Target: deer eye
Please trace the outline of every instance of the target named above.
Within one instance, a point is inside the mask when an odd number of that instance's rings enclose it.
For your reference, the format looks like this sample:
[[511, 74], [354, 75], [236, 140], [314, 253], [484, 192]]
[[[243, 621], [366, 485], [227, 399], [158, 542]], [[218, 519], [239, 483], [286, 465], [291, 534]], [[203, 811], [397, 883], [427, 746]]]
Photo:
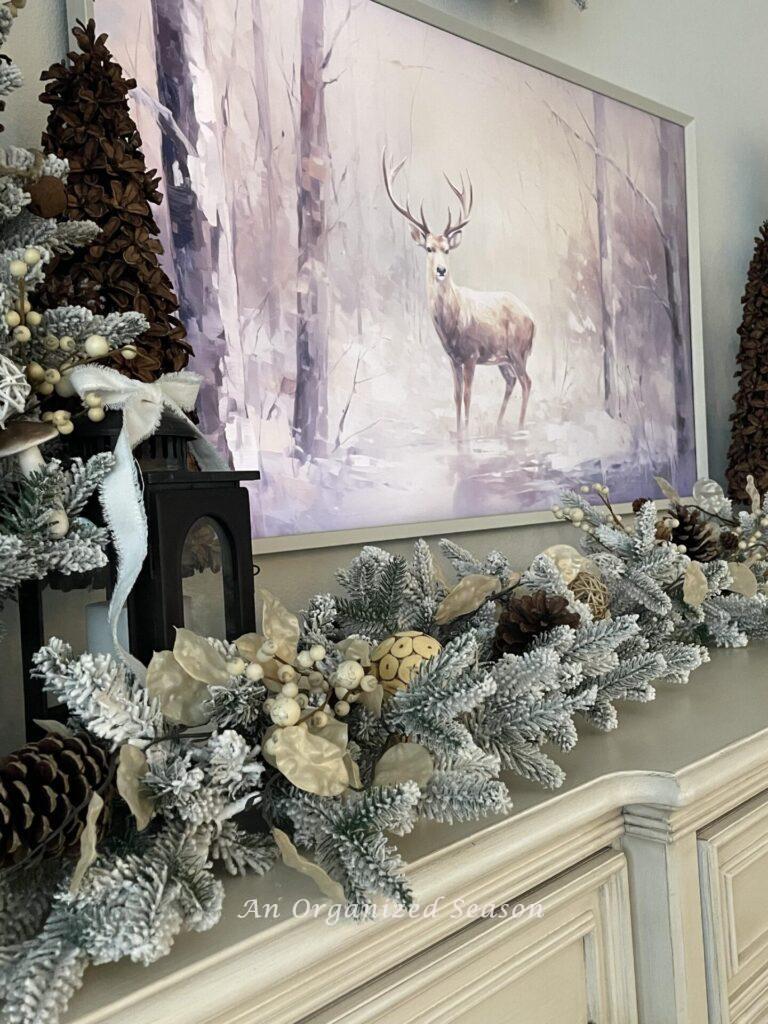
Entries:
[[435, 251], [434, 247], [430, 246], [428, 246], [427, 245], [426, 250], [428, 253], [432, 253]]

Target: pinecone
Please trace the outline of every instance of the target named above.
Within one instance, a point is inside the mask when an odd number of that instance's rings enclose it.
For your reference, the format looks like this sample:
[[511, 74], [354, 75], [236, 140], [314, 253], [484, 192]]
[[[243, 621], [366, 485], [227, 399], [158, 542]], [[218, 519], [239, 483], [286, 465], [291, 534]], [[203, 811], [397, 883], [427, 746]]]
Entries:
[[635, 514], [639, 513], [644, 505], [648, 503], [651, 499], [644, 497], [640, 497], [635, 499], [632, 503], [632, 509]]
[[703, 520], [699, 511], [685, 506], [674, 506], [674, 516], [679, 522], [679, 526], [671, 528], [671, 541], [677, 545], [684, 545], [686, 554], [692, 559], [702, 563], [711, 562], [719, 557], [719, 546], [716, 533], [711, 524]]
[[494, 641], [494, 657], [498, 659], [506, 653], [521, 654], [530, 648], [532, 642], [535, 637], [557, 626], [565, 625], [576, 628], [580, 622], [578, 614], [568, 611], [568, 601], [564, 597], [550, 595], [542, 591], [530, 595], [512, 596], [506, 601], [499, 620]]
[[720, 535], [720, 543], [724, 552], [732, 552], [738, 549], [739, 537], [734, 533], [730, 531], [723, 531]]
[[[0, 868], [14, 864], [41, 846], [45, 846], [45, 857], [57, 856], [76, 849], [85, 821], [88, 804], [93, 791], [102, 787], [109, 773], [109, 757], [85, 732], [69, 737], [49, 734], [39, 741], [27, 744], [0, 761]], [[54, 838], [52, 834], [63, 825], [62, 830]]]

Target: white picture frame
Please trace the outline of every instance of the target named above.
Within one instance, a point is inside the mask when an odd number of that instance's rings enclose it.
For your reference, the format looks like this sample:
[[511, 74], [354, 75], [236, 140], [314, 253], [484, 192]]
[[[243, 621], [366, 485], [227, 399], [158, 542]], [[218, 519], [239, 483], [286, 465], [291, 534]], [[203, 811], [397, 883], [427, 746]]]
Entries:
[[[691, 116], [615, 85], [465, 21], [437, 10], [420, 0], [368, 0], [377, 4], [571, 83], [594, 91], [681, 126], [684, 130], [691, 346], [694, 422], [697, 475], [704, 478], [708, 472], [708, 462], [702, 316], [698, 184], [695, 122]], [[432, 536], [482, 530], [496, 530], [552, 522], [551, 511], [539, 511], [416, 522], [332, 531], [254, 538], [253, 545], [256, 554], [378, 542], [421, 536]], [[94, 17], [94, 0], [66, 0], [69, 23]], [[628, 512], [631, 506], [627, 503], [615, 506], [619, 512]]]

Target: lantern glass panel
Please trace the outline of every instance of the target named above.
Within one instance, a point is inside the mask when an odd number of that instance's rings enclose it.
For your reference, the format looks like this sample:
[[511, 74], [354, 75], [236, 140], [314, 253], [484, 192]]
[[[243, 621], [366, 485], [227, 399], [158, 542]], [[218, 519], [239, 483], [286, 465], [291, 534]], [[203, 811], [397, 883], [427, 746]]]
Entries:
[[181, 567], [184, 615], [184, 625], [200, 635], [206, 636], [223, 637], [227, 634], [225, 589], [231, 574], [232, 555], [227, 539], [214, 519], [206, 516], [197, 520], [188, 531], [182, 551]]

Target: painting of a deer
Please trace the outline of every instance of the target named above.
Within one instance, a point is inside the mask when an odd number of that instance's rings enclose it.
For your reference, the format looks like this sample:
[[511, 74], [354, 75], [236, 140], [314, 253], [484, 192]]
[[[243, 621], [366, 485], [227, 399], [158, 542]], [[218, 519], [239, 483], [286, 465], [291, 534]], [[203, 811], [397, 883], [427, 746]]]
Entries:
[[497, 430], [501, 426], [515, 383], [519, 380], [522, 394], [518, 427], [524, 426], [532, 381], [526, 369], [535, 333], [535, 325], [531, 312], [512, 293], [478, 291], [455, 284], [450, 271], [449, 254], [461, 243], [463, 231], [470, 221], [473, 202], [473, 187], [468, 175], [466, 186], [462, 175], [460, 187], [443, 175], [460, 204], [459, 216], [455, 224], [449, 208], [447, 225], [441, 234], [434, 233], [428, 226], [422, 204], [418, 216], [412, 214], [407, 196], [404, 205], [396, 200], [393, 190], [396, 178], [405, 163], [388, 164], [386, 149], [382, 157], [384, 184], [391, 203], [410, 225], [412, 238], [427, 254], [427, 297], [432, 320], [453, 370], [457, 434], [468, 428], [475, 370], [478, 365], [497, 365], [505, 382], [505, 391], [497, 422]]

